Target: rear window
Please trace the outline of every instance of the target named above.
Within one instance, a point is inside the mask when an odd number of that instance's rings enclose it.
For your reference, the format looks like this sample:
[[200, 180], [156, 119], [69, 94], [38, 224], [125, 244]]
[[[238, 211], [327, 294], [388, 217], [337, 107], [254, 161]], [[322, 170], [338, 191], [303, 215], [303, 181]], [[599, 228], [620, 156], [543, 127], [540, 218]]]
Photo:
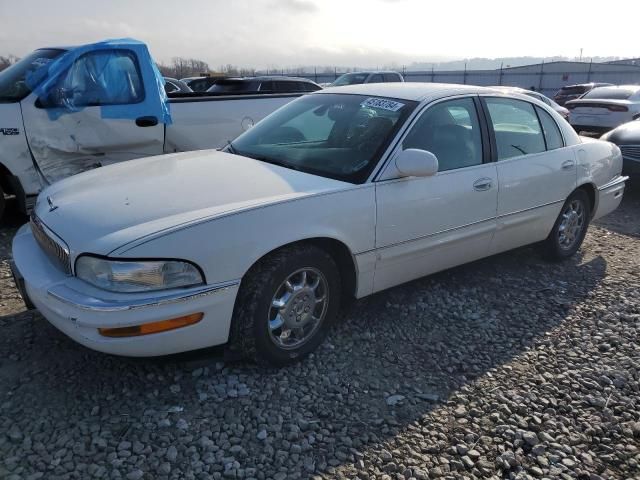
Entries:
[[584, 86], [571, 86], [567, 87], [563, 87], [559, 90], [558, 95], [575, 95], [580, 94], [580, 95], [588, 91], [590, 87]]
[[618, 87], [599, 87], [593, 89], [582, 97], [584, 99], [614, 99], [623, 100], [627, 99], [638, 91], [637, 89], [624, 88]]

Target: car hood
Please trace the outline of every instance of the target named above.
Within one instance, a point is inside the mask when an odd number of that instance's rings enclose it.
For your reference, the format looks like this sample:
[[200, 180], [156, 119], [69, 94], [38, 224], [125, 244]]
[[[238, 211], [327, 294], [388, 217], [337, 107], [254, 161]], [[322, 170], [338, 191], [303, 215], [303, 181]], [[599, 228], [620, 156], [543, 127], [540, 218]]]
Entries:
[[640, 145], [640, 120], [637, 120], [621, 125], [605, 135], [607, 141], [609, 141], [618, 145]]
[[35, 211], [40, 220], [67, 244], [73, 256], [85, 252], [107, 255], [115, 249], [140, 237], [169, 230], [196, 222], [273, 203], [339, 189], [349, 188], [350, 184], [269, 164], [241, 156], [215, 151], [199, 151], [146, 158], [101, 168], [68, 178], [45, 189], [38, 198]]

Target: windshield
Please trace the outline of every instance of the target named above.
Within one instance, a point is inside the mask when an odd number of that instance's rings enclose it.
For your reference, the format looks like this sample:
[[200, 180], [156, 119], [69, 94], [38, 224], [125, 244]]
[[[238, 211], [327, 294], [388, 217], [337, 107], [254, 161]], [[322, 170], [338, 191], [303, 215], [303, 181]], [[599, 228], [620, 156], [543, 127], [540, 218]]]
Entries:
[[350, 73], [340, 76], [330, 85], [335, 86], [342, 86], [349, 85], [360, 84], [364, 83], [368, 76], [368, 73]]
[[315, 94], [303, 97], [286, 105], [237, 138], [227, 149], [231, 153], [249, 157], [301, 171], [353, 183], [364, 183], [398, 129], [415, 106], [415, 102], [387, 98], [338, 94]]
[[25, 80], [26, 76], [52, 60], [62, 54], [65, 50], [55, 49], [41, 49], [33, 52], [8, 68], [0, 72], [0, 102], [17, 102], [21, 100], [31, 93], [31, 89], [26, 84]]
[[585, 94], [582, 98], [585, 99], [615, 99], [626, 100], [639, 90], [633, 89], [627, 89], [619, 87], [598, 87]]

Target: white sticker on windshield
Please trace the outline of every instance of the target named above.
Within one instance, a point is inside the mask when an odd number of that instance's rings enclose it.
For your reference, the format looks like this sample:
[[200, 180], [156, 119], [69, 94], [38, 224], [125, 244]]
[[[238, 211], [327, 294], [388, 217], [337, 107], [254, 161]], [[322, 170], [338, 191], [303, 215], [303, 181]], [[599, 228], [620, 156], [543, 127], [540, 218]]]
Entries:
[[377, 108], [395, 112], [399, 110], [406, 105], [403, 103], [391, 100], [379, 98], [369, 98], [360, 104], [363, 107]]

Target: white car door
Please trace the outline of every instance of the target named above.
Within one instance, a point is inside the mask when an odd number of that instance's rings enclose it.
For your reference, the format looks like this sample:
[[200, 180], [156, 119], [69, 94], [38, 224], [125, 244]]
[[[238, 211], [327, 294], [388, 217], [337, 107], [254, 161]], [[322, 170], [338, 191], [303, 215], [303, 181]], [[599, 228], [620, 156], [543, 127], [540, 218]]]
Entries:
[[498, 189], [496, 165], [490, 162], [487, 131], [478, 114], [479, 100], [473, 97], [460, 97], [439, 102], [430, 106], [419, 115], [398, 146], [396, 150], [412, 148], [426, 150], [435, 154], [439, 162], [439, 172], [433, 176], [398, 178], [393, 160], [387, 166], [376, 186], [377, 217], [376, 234], [376, 246], [377, 258], [374, 285], [376, 291], [444, 269], [486, 256], [495, 228]]
[[90, 51], [81, 56], [56, 81], [55, 91], [48, 99], [40, 99], [33, 93], [21, 102], [26, 135], [33, 156], [42, 174], [49, 183], [100, 166], [141, 157], [163, 153], [164, 125], [154, 116], [131, 119], [105, 117], [103, 108], [122, 108], [144, 101], [145, 93], [143, 79], [134, 52], [124, 49]]
[[495, 253], [543, 240], [551, 230], [563, 203], [576, 186], [577, 172], [575, 153], [571, 147], [565, 147], [561, 132], [553, 117], [543, 109], [526, 101], [508, 98], [482, 97], [489, 121], [490, 130], [494, 139], [499, 186], [497, 228], [490, 252]]

